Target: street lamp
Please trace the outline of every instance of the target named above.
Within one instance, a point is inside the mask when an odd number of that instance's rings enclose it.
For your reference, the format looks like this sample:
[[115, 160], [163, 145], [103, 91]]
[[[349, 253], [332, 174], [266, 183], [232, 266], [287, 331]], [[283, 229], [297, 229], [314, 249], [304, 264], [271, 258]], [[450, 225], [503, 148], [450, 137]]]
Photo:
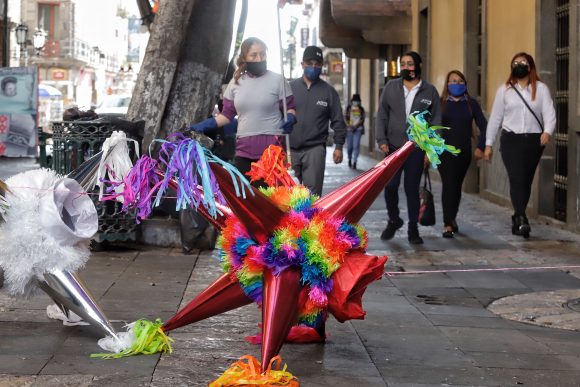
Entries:
[[15, 28], [16, 38], [17, 44], [21, 45], [21, 46], [25, 44], [27, 39], [28, 27], [24, 24], [20, 24]]
[[16, 39], [17, 44], [20, 46], [20, 55], [21, 63], [23, 58], [24, 58], [24, 65], [26, 65], [27, 59], [27, 54], [26, 49], [28, 29], [27, 25], [23, 24], [19, 24], [15, 29]]
[[46, 42], [47, 35], [46, 32], [41, 29], [36, 29], [34, 34], [33, 35], [33, 45], [35, 49], [37, 57], [38, 56], [39, 56], [42, 49], [43, 49]]

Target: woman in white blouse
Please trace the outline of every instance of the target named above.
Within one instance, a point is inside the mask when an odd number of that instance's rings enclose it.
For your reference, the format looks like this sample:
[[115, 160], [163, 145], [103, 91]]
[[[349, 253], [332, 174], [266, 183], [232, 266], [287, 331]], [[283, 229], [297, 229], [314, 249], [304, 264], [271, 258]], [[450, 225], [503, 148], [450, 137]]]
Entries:
[[539, 78], [533, 57], [526, 53], [522, 52], [515, 55], [510, 64], [511, 73], [506, 83], [498, 88], [487, 127], [486, 146], [484, 156], [487, 161], [491, 160], [493, 146], [497, 133], [501, 128], [500, 151], [508, 175], [510, 186], [510, 196], [514, 211], [512, 218], [512, 233], [528, 238], [531, 230], [525, 212], [530, 196], [534, 174], [545, 145], [549, 142], [555, 130], [556, 118], [553, 102], [549, 89]]

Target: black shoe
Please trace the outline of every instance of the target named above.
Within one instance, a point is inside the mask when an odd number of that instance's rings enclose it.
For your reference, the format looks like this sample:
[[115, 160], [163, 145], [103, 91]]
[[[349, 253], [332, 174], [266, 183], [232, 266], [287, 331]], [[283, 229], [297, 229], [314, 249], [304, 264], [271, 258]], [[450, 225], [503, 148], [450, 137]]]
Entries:
[[517, 230], [516, 235], [518, 235], [522, 236], [527, 239], [529, 237], [531, 230], [528, 220], [526, 216], [517, 216], [515, 220], [515, 221], [517, 225]]
[[350, 159], [349, 158], [348, 163], [349, 168], [352, 168], [352, 163]]
[[356, 162], [354, 162], [352, 168], [352, 169], [356, 170], [357, 169], [357, 165]]
[[408, 240], [410, 244], [416, 245], [423, 244], [424, 242], [422, 238], [421, 238], [417, 229], [413, 229], [408, 231]]
[[393, 238], [397, 230], [402, 227], [404, 223], [402, 219], [399, 218], [395, 220], [389, 220], [387, 226], [380, 236], [381, 240], [389, 240]]
[[454, 236], [454, 232], [451, 230], [445, 230], [444, 232], [443, 230], [442, 237], [445, 238], [453, 238]]
[[522, 236], [527, 239], [529, 237], [531, 230], [528, 220], [526, 216], [518, 216], [514, 215], [513, 217], [512, 215], [512, 234], [515, 235]]
[[453, 220], [452, 220], [450, 225], [452, 229], [453, 232], [456, 233], [457, 233], [459, 229], [457, 223], [455, 219]]

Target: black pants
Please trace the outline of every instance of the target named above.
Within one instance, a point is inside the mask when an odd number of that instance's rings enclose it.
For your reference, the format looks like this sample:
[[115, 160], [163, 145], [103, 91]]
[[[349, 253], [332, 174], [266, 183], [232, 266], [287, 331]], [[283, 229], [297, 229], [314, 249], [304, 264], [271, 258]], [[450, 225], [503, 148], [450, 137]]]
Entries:
[[[419, 194], [419, 189], [423, 170], [425, 153], [416, 147], [409, 156], [401, 168], [397, 172], [386, 186], [384, 191], [384, 195], [388, 214], [390, 220], [394, 220], [400, 217], [400, 211], [398, 206], [399, 200], [398, 190], [402, 174], [405, 173], [404, 182], [404, 188], [407, 201], [407, 206], [409, 219], [408, 226], [409, 229], [416, 229], [418, 221], [420, 203]], [[390, 150], [391, 154], [395, 149]]]
[[[252, 159], [241, 157], [236, 155], [233, 164], [248, 180], [251, 179], [245, 174], [251, 170], [251, 163], [259, 161]], [[257, 188], [267, 188], [268, 186], [261, 178], [260, 180], [252, 182], [251, 185]]]
[[519, 216], [525, 216], [526, 209], [531, 193], [531, 188], [535, 172], [544, 148], [540, 143], [540, 133], [526, 134], [519, 134], [503, 131], [500, 140], [500, 152], [508, 175], [510, 186], [510, 194], [511, 200], [514, 210], [514, 215]]
[[444, 226], [451, 226], [452, 222], [456, 219], [462, 195], [462, 185], [471, 161], [472, 155], [470, 149], [462, 149], [461, 153], [456, 156], [446, 152], [440, 156], [442, 162], [438, 167], [442, 182], [442, 202]]

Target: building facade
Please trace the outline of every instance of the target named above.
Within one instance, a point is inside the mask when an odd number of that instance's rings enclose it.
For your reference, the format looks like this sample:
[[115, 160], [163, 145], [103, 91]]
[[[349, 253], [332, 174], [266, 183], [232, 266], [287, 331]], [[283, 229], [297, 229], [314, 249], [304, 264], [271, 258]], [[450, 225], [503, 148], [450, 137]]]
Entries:
[[114, 85], [118, 78], [121, 67], [125, 64], [128, 50], [128, 19], [123, 15], [116, 1], [97, 2], [78, 0], [22, 0], [21, 22], [29, 27], [29, 36], [38, 28], [46, 32], [46, 44], [40, 52], [29, 51], [27, 61], [29, 65], [38, 65], [40, 82], [53, 86], [63, 93], [65, 106], [76, 105], [85, 109], [93, 107]]
[[[580, 0], [410, 0], [374, 1], [321, 0], [320, 31], [322, 42], [331, 47], [342, 47], [347, 56], [345, 84], [348, 94], [358, 91], [368, 112], [376, 113], [381, 89], [387, 79], [397, 74], [396, 60], [405, 50], [412, 49], [418, 51], [424, 58], [424, 77], [441, 91], [448, 71], [456, 68], [466, 74], [470, 93], [479, 99], [486, 115], [489, 115], [497, 88], [507, 80], [511, 58], [517, 52], [526, 51], [535, 58], [541, 79], [550, 87], [555, 104], [558, 122], [553, 141], [546, 148], [538, 168], [529, 209], [530, 214], [549, 216], [571, 230], [580, 231], [579, 205], [580, 201], [580, 151], [579, 147], [580, 121], [580, 106], [578, 97], [579, 67], [579, 21]], [[491, 163], [474, 163], [464, 186], [465, 191], [478, 192], [484, 198], [506, 206], [510, 204], [507, 177], [500, 157], [494, 157]], [[363, 140], [365, 151], [378, 155], [373, 131], [367, 131]]]

